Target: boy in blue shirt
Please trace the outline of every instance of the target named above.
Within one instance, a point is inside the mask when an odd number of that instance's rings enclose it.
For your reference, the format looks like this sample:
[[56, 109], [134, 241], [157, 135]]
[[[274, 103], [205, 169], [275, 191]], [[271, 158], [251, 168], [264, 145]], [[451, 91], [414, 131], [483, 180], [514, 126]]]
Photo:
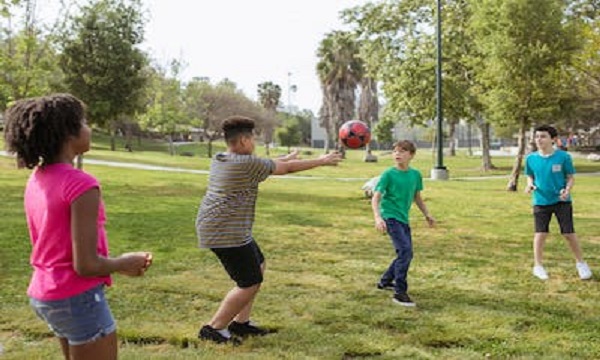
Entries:
[[377, 286], [380, 289], [394, 289], [393, 301], [404, 306], [416, 306], [408, 295], [407, 273], [413, 256], [411, 230], [409, 223], [409, 211], [414, 200], [431, 227], [435, 224], [435, 220], [429, 213], [420, 193], [423, 189], [423, 184], [420, 172], [408, 166], [416, 153], [416, 146], [411, 141], [399, 141], [393, 145], [393, 157], [396, 164], [383, 172], [374, 190], [372, 200], [372, 206], [377, 230], [388, 233], [395, 249], [396, 257], [382, 276]]
[[561, 233], [567, 241], [572, 252], [576, 259], [576, 268], [581, 279], [584, 280], [592, 278], [592, 272], [583, 259], [582, 251], [574, 229], [573, 220], [573, 213], [570, 192], [574, 184], [574, 178], [575, 170], [570, 155], [566, 152], [553, 146], [557, 138], [557, 130], [550, 126], [544, 125], [536, 128], [534, 135], [535, 141], [538, 151], [528, 155], [525, 162], [525, 172], [527, 179], [526, 193], [533, 193], [532, 200], [535, 229], [533, 249], [534, 253], [534, 260], [533, 275], [542, 280], [548, 280], [548, 275], [542, 264], [544, 245], [549, 232], [549, 225], [552, 215], [555, 215], [559, 224]]

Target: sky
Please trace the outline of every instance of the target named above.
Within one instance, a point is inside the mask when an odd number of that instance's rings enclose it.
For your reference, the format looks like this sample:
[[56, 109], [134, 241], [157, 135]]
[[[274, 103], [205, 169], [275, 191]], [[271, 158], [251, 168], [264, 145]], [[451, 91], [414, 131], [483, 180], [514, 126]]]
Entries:
[[[234, 82], [250, 98], [256, 100], [258, 84], [269, 80], [282, 88], [281, 102], [284, 107], [290, 105], [300, 109], [308, 109], [317, 114], [321, 104], [321, 91], [316, 71], [317, 58], [316, 53], [321, 40], [331, 31], [349, 29], [339, 18], [340, 11], [368, 3], [366, 0], [142, 0], [146, 11], [145, 41], [141, 48], [147, 51], [158, 65], [165, 67], [175, 58], [185, 64], [180, 78], [185, 81], [195, 77], [208, 77], [214, 84], [226, 78]], [[37, 1], [36, 14], [43, 20], [53, 20], [60, 10], [60, 0]], [[81, 0], [65, 0], [74, 3]], [[297, 91], [289, 91], [293, 86]]]
[[[193, 0], [143, 0], [149, 13], [144, 46], [160, 64], [166, 65], [170, 59], [181, 59], [185, 65], [182, 75], [184, 81], [196, 76], [207, 77], [214, 83], [226, 78], [234, 82], [252, 99], [256, 99], [257, 84], [270, 80], [282, 88], [281, 102], [287, 107], [288, 103], [301, 109], [309, 109], [317, 114], [321, 104], [321, 92], [315, 68], [318, 60], [316, 54], [320, 42], [326, 33], [335, 30], [348, 29], [339, 19], [339, 11], [355, 6], [366, 4], [365, 0]], [[289, 92], [290, 85], [295, 85], [298, 90]]]

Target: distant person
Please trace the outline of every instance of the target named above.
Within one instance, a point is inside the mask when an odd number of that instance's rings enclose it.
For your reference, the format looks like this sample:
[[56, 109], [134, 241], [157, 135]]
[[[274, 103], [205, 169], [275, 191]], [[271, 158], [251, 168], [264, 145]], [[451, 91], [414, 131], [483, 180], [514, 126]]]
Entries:
[[227, 119], [221, 124], [227, 146], [226, 152], [216, 154], [211, 163], [209, 181], [206, 193], [200, 205], [196, 223], [200, 248], [210, 248], [220, 261], [226, 271], [235, 284], [222, 301], [218, 309], [210, 321], [199, 330], [198, 338], [219, 343], [238, 343], [241, 338], [252, 335], [266, 335], [268, 330], [260, 327], [250, 319], [252, 305], [261, 285], [265, 268], [264, 256], [252, 233], [259, 183], [267, 179], [269, 175], [281, 175], [306, 170], [325, 165], [335, 165], [342, 160], [340, 154], [331, 153], [315, 159], [297, 160], [295, 152], [286, 157], [273, 160], [254, 156], [254, 120], [236, 115]]
[[422, 176], [419, 171], [409, 166], [416, 152], [416, 146], [411, 141], [399, 141], [393, 145], [393, 159], [396, 165], [385, 170], [381, 175], [373, 192], [372, 203], [376, 229], [382, 232], [388, 232], [395, 250], [396, 256], [382, 276], [377, 286], [380, 289], [387, 289], [394, 290], [393, 301], [404, 306], [416, 306], [408, 294], [407, 274], [413, 257], [412, 237], [409, 222], [409, 211], [414, 201], [431, 228], [435, 223], [435, 219], [430, 215], [421, 195], [423, 188]]
[[73, 360], [116, 359], [118, 347], [115, 322], [104, 295], [104, 287], [112, 284], [110, 273], [118, 272], [130, 276], [142, 276], [151, 264], [152, 260], [151, 254], [146, 252], [127, 253], [115, 258], [109, 257], [107, 238], [104, 226], [106, 219], [99, 183], [94, 177], [73, 167], [73, 158], [90, 150], [91, 129], [86, 125], [83, 103], [72, 95], [64, 94], [55, 94], [49, 96], [20, 100], [6, 111], [5, 141], [8, 152], [16, 154], [18, 166], [33, 169], [26, 186], [24, 197], [25, 211], [32, 247], [30, 258], [33, 271], [28, 290], [31, 305], [39, 317], [45, 321], [60, 341], [64, 358]]
[[574, 184], [574, 177], [575, 171], [571, 157], [567, 152], [552, 147], [557, 138], [557, 130], [550, 126], [544, 125], [536, 128], [534, 133], [535, 141], [538, 151], [528, 155], [525, 164], [525, 172], [527, 179], [526, 193], [532, 193], [532, 200], [535, 232], [533, 242], [534, 260], [533, 275], [542, 280], [548, 280], [548, 275], [543, 265], [543, 250], [549, 231], [549, 225], [552, 215], [555, 215], [559, 224], [561, 233], [567, 241], [576, 261], [576, 268], [581, 279], [585, 280], [592, 278], [592, 272], [583, 258], [582, 251], [574, 229], [572, 203], [570, 194]]

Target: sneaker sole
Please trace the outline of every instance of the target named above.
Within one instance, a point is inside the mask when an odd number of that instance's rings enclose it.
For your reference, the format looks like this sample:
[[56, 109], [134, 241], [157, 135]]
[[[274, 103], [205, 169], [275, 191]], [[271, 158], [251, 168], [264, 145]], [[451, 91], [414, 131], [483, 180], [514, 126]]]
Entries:
[[378, 290], [385, 291], [393, 291], [396, 289], [393, 287], [377, 287]]
[[412, 303], [400, 302], [394, 298], [391, 300], [395, 303], [405, 307], [416, 307], [416, 303]]

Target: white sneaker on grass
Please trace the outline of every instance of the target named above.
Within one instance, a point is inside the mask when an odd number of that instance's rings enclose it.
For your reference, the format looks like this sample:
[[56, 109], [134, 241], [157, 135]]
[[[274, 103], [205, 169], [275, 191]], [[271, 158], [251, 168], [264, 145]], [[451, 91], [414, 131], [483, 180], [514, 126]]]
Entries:
[[587, 263], [583, 262], [578, 262], [577, 261], [576, 266], [580, 279], [585, 280], [589, 279], [592, 277], [592, 273]]
[[548, 275], [543, 266], [539, 265], [537, 265], [533, 267], [533, 275], [540, 279], [541, 280], [548, 280]]

